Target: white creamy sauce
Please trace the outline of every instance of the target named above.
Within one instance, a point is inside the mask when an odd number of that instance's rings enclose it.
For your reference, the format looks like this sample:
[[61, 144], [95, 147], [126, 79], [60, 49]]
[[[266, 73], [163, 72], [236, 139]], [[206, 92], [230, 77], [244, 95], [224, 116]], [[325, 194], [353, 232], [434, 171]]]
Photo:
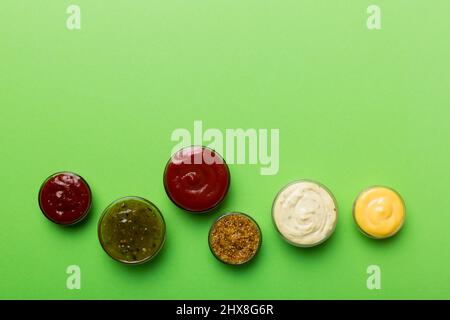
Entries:
[[290, 242], [296, 245], [303, 246], [312, 246], [320, 243], [327, 239], [333, 232], [335, 228], [337, 220], [337, 210], [335, 202], [329, 192], [317, 183], [306, 181], [298, 181], [287, 186], [280, 192], [275, 200], [273, 208], [273, 216], [276, 226], [281, 234]]

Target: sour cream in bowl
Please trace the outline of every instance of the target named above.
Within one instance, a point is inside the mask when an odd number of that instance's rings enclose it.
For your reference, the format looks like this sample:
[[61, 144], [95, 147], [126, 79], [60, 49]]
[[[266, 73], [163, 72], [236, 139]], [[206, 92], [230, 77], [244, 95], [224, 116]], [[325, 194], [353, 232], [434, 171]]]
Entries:
[[304, 180], [300, 180], [289, 184], [283, 188], [277, 195], [274, 201], [272, 209], [272, 215], [275, 226], [280, 234], [286, 241], [295, 246], [304, 247], [310, 247], [318, 245], [324, 242], [331, 236], [335, 229], [337, 222], [337, 215], [338, 213], [336, 201], [331, 192], [323, 185], [314, 181]]

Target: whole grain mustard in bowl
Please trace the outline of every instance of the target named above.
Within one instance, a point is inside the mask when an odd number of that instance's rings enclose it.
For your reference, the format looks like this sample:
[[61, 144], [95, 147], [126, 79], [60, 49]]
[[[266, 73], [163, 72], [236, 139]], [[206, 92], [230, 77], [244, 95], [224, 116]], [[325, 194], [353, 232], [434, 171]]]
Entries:
[[262, 241], [262, 233], [256, 221], [248, 215], [240, 212], [230, 212], [219, 217], [211, 226], [208, 237], [209, 246], [212, 253], [219, 261], [229, 265], [241, 265], [246, 264], [254, 258], [260, 249]]

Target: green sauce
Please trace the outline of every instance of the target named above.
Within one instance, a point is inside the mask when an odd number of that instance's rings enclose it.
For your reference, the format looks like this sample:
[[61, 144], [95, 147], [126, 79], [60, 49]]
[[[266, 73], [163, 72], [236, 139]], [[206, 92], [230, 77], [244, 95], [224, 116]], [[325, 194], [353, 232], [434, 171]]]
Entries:
[[98, 232], [100, 242], [104, 250], [114, 259], [121, 262], [131, 264], [143, 263], [149, 260], [157, 254], [161, 248], [164, 242], [166, 229], [164, 220], [162, 215], [158, 208], [150, 202], [144, 199], [136, 197], [126, 197], [116, 201], [106, 208], [99, 222]]

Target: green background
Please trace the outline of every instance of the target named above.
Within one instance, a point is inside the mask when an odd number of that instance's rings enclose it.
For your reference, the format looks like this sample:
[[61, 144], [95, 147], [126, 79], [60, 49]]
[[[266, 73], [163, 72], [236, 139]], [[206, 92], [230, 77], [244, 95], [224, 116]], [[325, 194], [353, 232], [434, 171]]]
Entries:
[[[376, 0], [382, 11], [382, 31], [369, 31], [366, 26], [368, 1], [290, 0], [91, 1], [1, 0], [0, 10], [0, 143], [1, 149], [0, 298], [135, 298], [139, 299], [254, 298], [312, 299], [319, 298], [450, 298], [450, 198], [449, 194], [450, 118], [450, 1]], [[175, 128], [193, 128], [193, 120], [202, 120], [205, 128], [280, 128], [280, 172], [273, 176], [261, 176], [257, 165], [231, 165], [232, 185], [226, 202], [213, 214], [197, 216], [180, 211], [167, 198], [162, 183], [163, 168], [175, 143], [169, 137]], [[168, 227], [167, 243], [158, 257], [148, 264], [132, 267], [116, 263], [101, 250], [95, 229], [101, 212], [112, 200], [129, 195], [143, 196], [154, 202], [163, 211]], [[295, 248], [282, 241], [272, 224], [270, 210], [274, 196], [284, 184], [303, 177], [320, 181], [333, 191], [341, 210], [335, 235], [324, 245], [308, 249]], [[61, 228], [44, 219], [37, 205], [37, 192], [45, 177], [60, 170], [72, 170], [87, 178], [94, 193], [94, 207], [88, 219], [75, 227]], [[207, 230], [220, 213], [232, 210], [247, 212], [259, 222], [265, 238], [258, 258], [246, 267], [236, 268], [220, 264], [210, 253], [207, 242]], [[391, 186], [401, 193], [407, 205], [407, 220], [402, 232], [388, 241], [374, 241], [360, 234], [351, 217], [352, 202], [360, 190], [375, 183]], [[66, 7], [73, 2], [81, 6], [82, 30], [69, 32], [66, 27]], [[73, 263], [82, 267], [82, 290], [66, 290], [66, 268]], [[382, 267], [382, 290], [368, 290], [366, 268], [373, 263]]]

